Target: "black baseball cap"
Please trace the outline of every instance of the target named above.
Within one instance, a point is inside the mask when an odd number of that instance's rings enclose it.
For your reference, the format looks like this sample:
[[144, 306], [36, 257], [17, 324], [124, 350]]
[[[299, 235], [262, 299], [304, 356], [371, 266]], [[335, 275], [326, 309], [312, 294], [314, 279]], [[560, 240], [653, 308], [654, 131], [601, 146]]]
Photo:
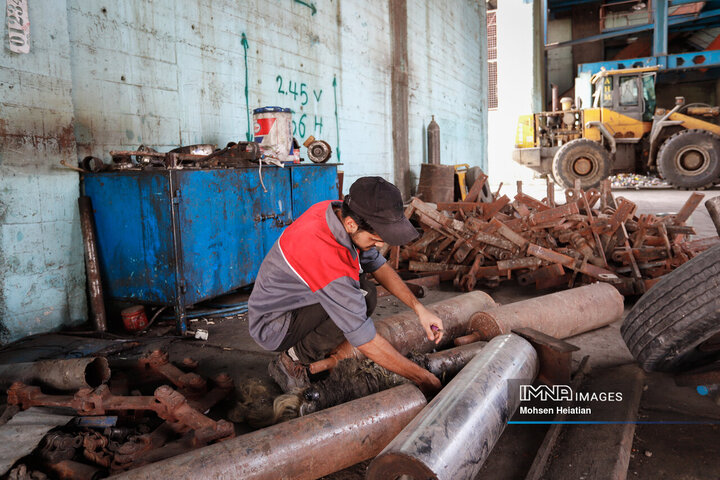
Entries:
[[415, 228], [405, 216], [401, 193], [396, 186], [380, 177], [362, 177], [355, 181], [349, 189], [348, 207], [355, 213], [364, 219], [385, 242], [391, 245], [403, 245], [417, 238], [419, 234]]

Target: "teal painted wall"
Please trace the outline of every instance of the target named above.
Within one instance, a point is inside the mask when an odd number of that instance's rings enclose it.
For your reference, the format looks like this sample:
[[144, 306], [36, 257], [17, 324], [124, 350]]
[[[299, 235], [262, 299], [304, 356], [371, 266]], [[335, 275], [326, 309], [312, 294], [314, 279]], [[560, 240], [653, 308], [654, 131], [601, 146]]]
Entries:
[[[30, 2], [31, 52], [21, 56], [3, 48], [0, 57], [0, 173], [0, 317], [0, 342], [76, 323], [86, 318], [85, 280], [76, 201], [79, 187], [77, 174], [58, 166], [63, 159], [72, 163], [90, 154], [109, 162], [109, 150], [137, 148], [141, 143], [163, 151], [181, 145], [245, 140], [248, 130], [248, 110], [269, 104], [293, 108], [297, 139], [301, 141], [311, 135], [330, 143], [345, 172], [345, 192], [356, 178], [370, 174], [394, 178], [391, 88], [392, 47], [389, 3], [363, 0], [317, 0], [303, 2], [316, 6], [316, 11], [296, 1], [169, 0], [106, 2], [87, 0], [34, 0]], [[410, 169], [416, 177], [426, 156], [425, 128], [433, 113], [440, 124], [444, 163], [467, 163], [485, 166], [487, 148], [485, 3], [467, 0], [433, 1], [408, 0], [408, 40]]]
[[[3, 45], [0, 60], [0, 342], [6, 342], [26, 335], [55, 329], [62, 325], [81, 323], [86, 317], [84, 262], [77, 208], [78, 174], [60, 167], [59, 160], [76, 162], [71, 93], [70, 46], [65, 2], [29, 1], [31, 27], [31, 54], [13, 54]], [[2, 32], [8, 31], [4, 14]], [[7, 34], [3, 33], [3, 42], [7, 42]]]

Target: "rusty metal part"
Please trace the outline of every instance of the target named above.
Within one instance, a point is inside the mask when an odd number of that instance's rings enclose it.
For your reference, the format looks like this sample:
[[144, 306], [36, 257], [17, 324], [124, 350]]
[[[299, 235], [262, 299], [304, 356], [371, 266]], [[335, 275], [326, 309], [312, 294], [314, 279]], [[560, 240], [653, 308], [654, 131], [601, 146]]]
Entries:
[[330, 146], [326, 141], [318, 140], [313, 142], [307, 146], [307, 153], [310, 160], [314, 163], [325, 163], [330, 159], [332, 154], [332, 150]]
[[88, 460], [96, 464], [107, 468], [111, 465], [114, 455], [108, 449], [109, 439], [97, 432], [92, 431], [85, 434], [82, 441], [83, 451], [83, 456]]
[[530, 343], [518, 336], [510, 334], [493, 339], [433, 400], [369, 465], [366, 476], [368, 480], [399, 479], [403, 474], [415, 479], [435, 479], [450, 480], [475, 478], [507, 424], [507, 420], [518, 407], [520, 397], [514, 393], [512, 385], [532, 383], [538, 371], [538, 357]]
[[207, 383], [202, 377], [194, 373], [186, 373], [176, 367], [170, 362], [168, 353], [156, 350], [145, 356], [139, 359], [138, 363], [143, 368], [150, 369], [161, 375], [183, 391], [186, 394], [194, 397], [203, 395], [207, 390]]
[[688, 199], [678, 213], [675, 215], [673, 220], [677, 224], [684, 224], [690, 217], [702, 200], [705, 195], [700, 193], [694, 192]]
[[102, 332], [107, 331], [107, 322], [101, 276], [94, 217], [91, 198], [83, 195], [78, 198], [80, 217], [81, 230], [85, 255], [86, 271], [92, 319], [95, 330]]
[[498, 233], [517, 246], [522, 251], [527, 245], [529, 241], [504, 224], [495, 218], [490, 220], [490, 224], [496, 228]]
[[104, 415], [106, 411], [121, 410], [146, 410], [153, 411], [161, 418], [173, 426], [176, 431], [183, 432], [193, 429], [199, 439], [208, 441], [231, 437], [235, 434], [232, 424], [223, 420], [215, 421], [207, 417], [191, 406], [183, 395], [168, 386], [160, 386], [155, 391], [154, 396], [117, 396], [112, 394], [106, 384], [94, 389], [81, 389], [72, 396], [66, 395], [49, 395], [42, 393], [39, 387], [28, 386], [18, 382], [8, 389], [8, 404], [19, 405], [24, 409], [34, 406], [44, 406], [67, 407], [74, 409], [80, 414], [91, 415]]
[[78, 435], [69, 434], [57, 432], [51, 432], [44, 437], [38, 453], [42, 459], [49, 463], [56, 463], [65, 460], [69, 460], [73, 458], [78, 448], [82, 445], [83, 437]]
[[480, 341], [450, 348], [439, 352], [426, 354], [425, 368], [441, 379], [445, 376], [454, 376], [473, 358], [484, 348], [487, 342]]
[[718, 236], [720, 236], [720, 194], [710, 199], [705, 202], [705, 206], [718, 233]]
[[[490, 296], [483, 292], [475, 291], [460, 295], [425, 306], [443, 321], [444, 334], [440, 344], [436, 344], [428, 338], [414, 311], [403, 312], [375, 321], [376, 333], [386, 339], [401, 355], [406, 355], [413, 351], [419, 353], [426, 353], [438, 348], [452, 345], [453, 338], [467, 334], [469, 330], [469, 319], [475, 312], [492, 307], [495, 303]], [[310, 364], [310, 373], [317, 373], [333, 368], [342, 358], [365, 358], [359, 351], [347, 342], [343, 342], [338, 350], [328, 358]]]
[[580, 350], [580, 348], [564, 341], [550, 336], [531, 328], [513, 329], [513, 333], [521, 336], [531, 343], [538, 354], [539, 366], [538, 380], [549, 385], [566, 385], [570, 383], [572, 370], [572, 352]]
[[406, 384], [334, 407], [253, 432], [239, 437], [145, 466], [116, 476], [117, 480], [172, 478], [176, 480], [204, 478], [236, 478], [246, 480], [274, 480], [280, 478], [292, 478], [298, 480], [314, 479], [343, 469], [377, 455], [426, 404], [425, 397], [414, 385]]
[[536, 212], [527, 217], [528, 224], [534, 226], [554, 221], [572, 214], [577, 214], [579, 211], [577, 203], [573, 202], [554, 208]]
[[107, 359], [103, 357], [88, 357], [88, 358], [57, 360], [47, 360], [25, 363], [8, 364], [0, 365], [0, 388], [6, 389], [15, 382], [30, 383], [65, 391], [76, 390], [82, 388], [95, 388], [107, 382], [111, 375]]
[[539, 268], [538, 269], [521, 275], [517, 278], [520, 285], [524, 286], [543, 281], [547, 279], [553, 279], [558, 277], [562, 277], [565, 273], [564, 269], [562, 265], [553, 263], [553, 264]]
[[500, 306], [480, 311], [472, 316], [470, 329], [480, 334], [480, 339], [488, 340], [496, 336], [509, 333], [517, 328], [531, 328], [556, 338], [566, 338], [607, 325], [621, 318], [624, 307], [624, 299], [613, 286], [600, 282], [597, 283]]
[[540, 267], [542, 264], [542, 260], [538, 258], [534, 257], [521, 257], [508, 260], [499, 260], [496, 266], [499, 271], [508, 270], [527, 269]]
[[58, 479], [63, 480], [96, 480], [105, 476], [100, 469], [95, 467], [71, 460], [64, 460], [57, 463], [48, 464], [48, 468], [51, 469]]
[[611, 271], [592, 265], [580, 262], [574, 258], [536, 245], [530, 244], [528, 247], [527, 253], [535, 256], [550, 263], [557, 263], [573, 270], [579, 271], [599, 280], [609, 282], [615, 282], [619, 280], [616, 274]]
[[481, 200], [480, 196], [487, 180], [488, 176], [482, 172], [478, 176], [469, 191], [466, 197], [466, 202], [477, 202]]

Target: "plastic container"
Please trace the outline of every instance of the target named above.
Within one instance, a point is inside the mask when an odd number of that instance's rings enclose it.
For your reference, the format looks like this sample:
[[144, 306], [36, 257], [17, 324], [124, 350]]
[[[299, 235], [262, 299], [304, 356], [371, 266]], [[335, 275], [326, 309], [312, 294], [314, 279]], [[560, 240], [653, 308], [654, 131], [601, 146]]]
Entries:
[[136, 305], [122, 310], [121, 315], [124, 327], [129, 332], [135, 332], [140, 331], [147, 327], [148, 321], [143, 305]]
[[284, 108], [275, 106], [269, 106], [256, 109], [253, 111], [254, 133], [254, 141], [258, 143], [263, 154], [281, 161], [295, 161], [293, 145], [292, 128], [292, 110], [288, 108]]

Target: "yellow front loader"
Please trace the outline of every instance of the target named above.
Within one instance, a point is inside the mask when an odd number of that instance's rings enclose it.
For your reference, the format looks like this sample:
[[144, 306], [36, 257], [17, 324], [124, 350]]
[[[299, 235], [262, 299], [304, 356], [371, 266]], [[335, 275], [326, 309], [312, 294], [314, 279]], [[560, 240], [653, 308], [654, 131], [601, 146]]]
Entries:
[[701, 189], [720, 182], [720, 127], [717, 123], [720, 109], [703, 104], [685, 104], [684, 97], [676, 97], [676, 105], [670, 110], [655, 108], [655, 78], [657, 67], [649, 67], [599, 72], [591, 78], [594, 89], [592, 108], [572, 107], [572, 99], [566, 98], [561, 99], [562, 110], [521, 116], [518, 123], [513, 160], [543, 174], [551, 174], [557, 183], [567, 188], [572, 187], [578, 179], [583, 188], [593, 188], [612, 173], [645, 173], [657, 171], [661, 177], [676, 188]]

